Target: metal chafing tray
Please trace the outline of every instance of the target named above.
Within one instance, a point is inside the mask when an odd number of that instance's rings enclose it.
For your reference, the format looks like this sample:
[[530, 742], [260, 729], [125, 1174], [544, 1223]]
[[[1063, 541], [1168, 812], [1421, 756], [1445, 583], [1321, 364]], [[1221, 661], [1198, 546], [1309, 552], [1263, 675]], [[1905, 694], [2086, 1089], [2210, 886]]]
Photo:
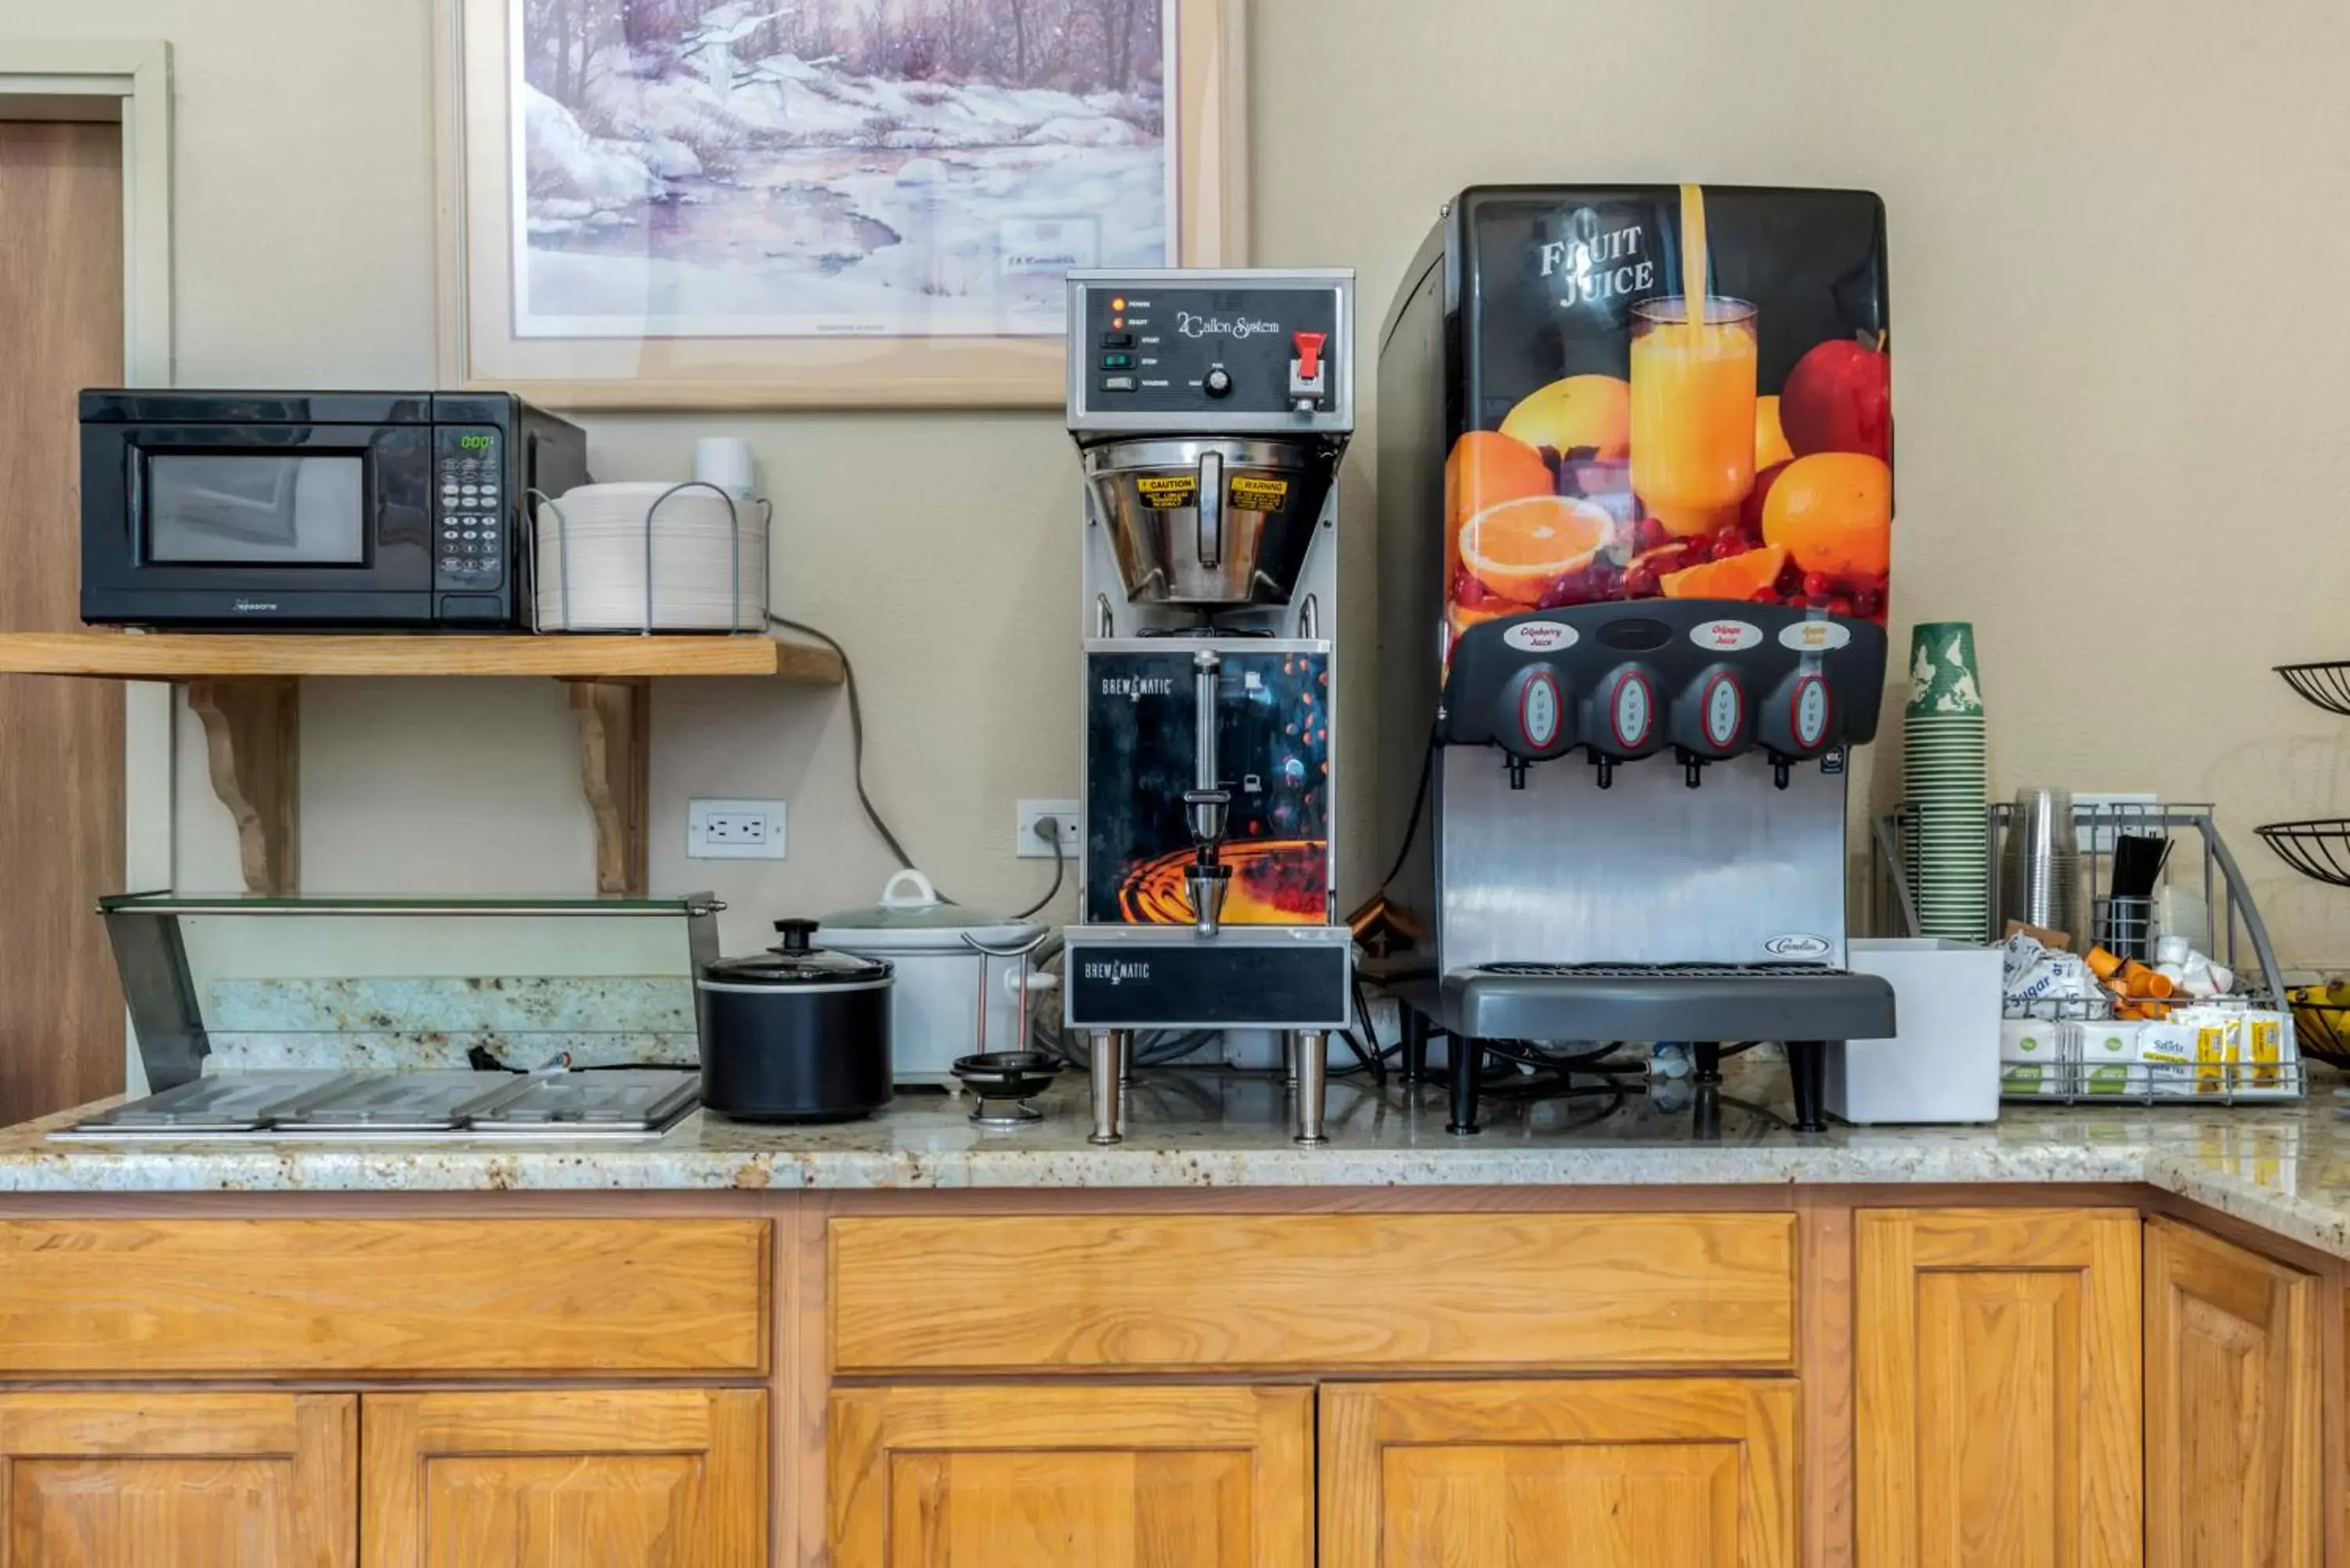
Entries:
[[322, 1070], [263, 1072], [198, 1079], [88, 1117], [56, 1137], [89, 1136], [167, 1137], [256, 1132], [270, 1126], [277, 1116], [348, 1082], [351, 1075]]
[[78, 1141], [459, 1141], [646, 1139], [659, 1137], [699, 1101], [699, 1075], [688, 1070], [623, 1069], [515, 1075], [484, 1072], [249, 1072], [200, 1079], [85, 1119], [49, 1137]]

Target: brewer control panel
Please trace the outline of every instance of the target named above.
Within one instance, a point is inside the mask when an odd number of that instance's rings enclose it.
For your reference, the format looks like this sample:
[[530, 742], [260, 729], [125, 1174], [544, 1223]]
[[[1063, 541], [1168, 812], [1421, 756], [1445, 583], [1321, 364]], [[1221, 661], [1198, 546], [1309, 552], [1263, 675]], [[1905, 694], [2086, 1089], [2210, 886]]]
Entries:
[[1352, 431], [1353, 274], [1338, 269], [1301, 271], [1185, 269], [1134, 272], [1083, 271], [1069, 273], [1068, 354], [1068, 426], [1077, 432], [1344, 432]]

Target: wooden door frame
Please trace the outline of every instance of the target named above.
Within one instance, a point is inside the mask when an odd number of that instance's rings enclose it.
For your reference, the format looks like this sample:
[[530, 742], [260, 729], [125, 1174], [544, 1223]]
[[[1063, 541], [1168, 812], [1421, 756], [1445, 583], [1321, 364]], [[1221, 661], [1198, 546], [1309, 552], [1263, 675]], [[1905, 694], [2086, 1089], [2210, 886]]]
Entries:
[[[170, 387], [175, 380], [173, 345], [171, 52], [167, 42], [0, 40], [0, 119], [115, 121], [122, 126], [124, 385]], [[172, 886], [174, 857], [174, 693], [168, 684], [135, 681], [125, 685], [123, 888], [160, 890]], [[127, 1085], [132, 1094], [146, 1092], [144, 1069], [126, 1019]]]

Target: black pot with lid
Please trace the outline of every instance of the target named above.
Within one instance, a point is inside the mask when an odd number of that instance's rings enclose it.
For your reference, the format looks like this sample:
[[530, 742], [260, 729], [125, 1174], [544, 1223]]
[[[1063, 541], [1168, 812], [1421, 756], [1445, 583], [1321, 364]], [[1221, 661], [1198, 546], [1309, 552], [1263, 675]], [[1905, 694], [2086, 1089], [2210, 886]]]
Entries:
[[818, 921], [791, 918], [775, 922], [782, 945], [759, 954], [716, 960], [702, 965], [695, 981], [704, 1106], [710, 1110], [740, 1120], [786, 1123], [837, 1122], [868, 1116], [889, 1101], [893, 1076], [890, 1051], [893, 967], [889, 962], [817, 948], [811, 941]]

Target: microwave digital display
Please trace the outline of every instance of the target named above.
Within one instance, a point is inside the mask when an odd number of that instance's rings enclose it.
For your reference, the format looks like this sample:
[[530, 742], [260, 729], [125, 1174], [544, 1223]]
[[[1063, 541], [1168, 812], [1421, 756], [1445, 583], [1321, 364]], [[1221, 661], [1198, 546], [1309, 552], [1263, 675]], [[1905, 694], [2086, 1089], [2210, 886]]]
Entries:
[[146, 558], [151, 562], [189, 564], [257, 563], [291, 566], [358, 566], [367, 559], [367, 512], [364, 503], [364, 459], [359, 454], [272, 453], [157, 454], [146, 459]]

